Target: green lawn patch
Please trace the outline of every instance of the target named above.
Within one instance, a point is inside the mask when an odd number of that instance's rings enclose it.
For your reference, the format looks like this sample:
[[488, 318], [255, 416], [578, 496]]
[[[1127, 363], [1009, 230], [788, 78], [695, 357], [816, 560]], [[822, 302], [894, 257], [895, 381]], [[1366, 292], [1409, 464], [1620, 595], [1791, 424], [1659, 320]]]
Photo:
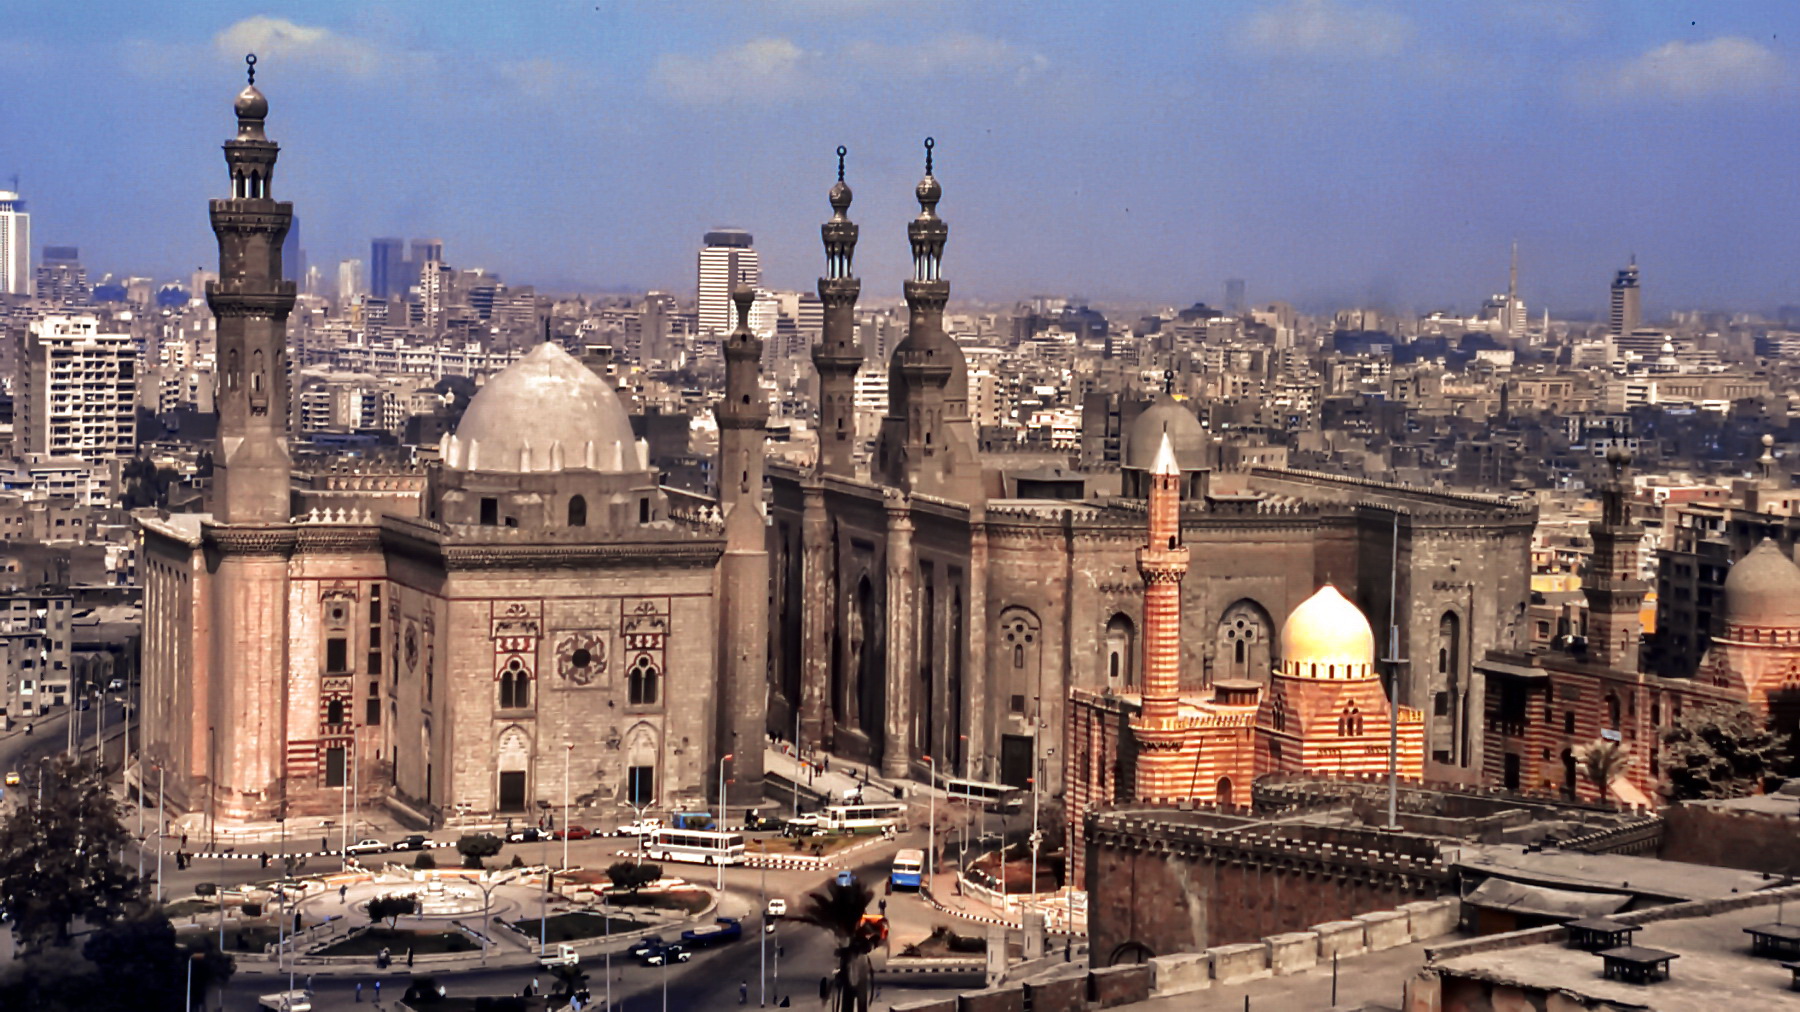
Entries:
[[385, 947], [396, 960], [403, 960], [406, 952], [410, 947], [417, 955], [479, 951], [480, 945], [461, 932], [419, 932], [374, 928], [354, 936], [338, 941], [315, 954], [326, 956], [373, 956]]
[[[599, 913], [573, 912], [550, 916], [544, 926], [546, 941], [554, 943], [606, 936], [608, 926], [614, 935], [633, 931], [647, 927], [646, 923], [618, 914], [611, 915], [610, 920]], [[512, 926], [522, 934], [533, 939], [540, 937], [540, 919], [529, 919], [512, 922]]]
[[634, 897], [626, 893], [608, 894], [609, 904], [619, 907], [639, 907], [652, 909], [677, 910], [692, 914], [706, 909], [711, 902], [710, 894], [700, 890], [685, 889], [662, 892], [643, 892]]
[[213, 901], [201, 899], [186, 899], [174, 903], [168, 904], [164, 907], [164, 914], [171, 919], [177, 919], [200, 913], [217, 911], [217, 904]]

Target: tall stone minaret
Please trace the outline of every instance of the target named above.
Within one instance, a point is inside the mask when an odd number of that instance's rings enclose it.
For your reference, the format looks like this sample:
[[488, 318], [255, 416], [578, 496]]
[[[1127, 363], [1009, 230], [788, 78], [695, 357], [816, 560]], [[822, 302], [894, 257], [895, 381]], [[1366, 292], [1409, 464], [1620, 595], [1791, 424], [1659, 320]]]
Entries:
[[855, 307], [860, 291], [860, 281], [852, 274], [852, 262], [859, 229], [846, 215], [854, 196], [844, 180], [844, 159], [847, 149], [838, 147], [838, 180], [828, 193], [834, 216], [821, 227], [828, 273], [817, 282], [823, 309], [822, 337], [811, 353], [819, 379], [818, 472], [848, 478], [854, 474], [854, 451], [857, 445], [854, 403], [854, 379], [863, 359], [856, 335]]
[[1179, 722], [1181, 583], [1189, 565], [1189, 552], [1180, 539], [1181, 471], [1166, 432], [1157, 450], [1149, 480], [1147, 544], [1137, 550], [1138, 567], [1145, 583], [1143, 624], [1144, 662], [1142, 710], [1130, 726], [1138, 743], [1135, 794], [1140, 801], [1180, 796], [1187, 782], [1181, 750], [1185, 735]]
[[908, 493], [917, 492], [970, 504], [982, 498], [981, 478], [969, 413], [967, 363], [959, 347], [944, 331], [943, 320], [950, 285], [942, 276], [942, 260], [949, 227], [935, 212], [943, 190], [932, 174], [932, 139], [926, 139], [926, 174], [915, 190], [921, 211], [907, 229], [913, 253], [914, 275], [903, 287], [909, 310], [908, 336], [894, 350], [889, 371], [889, 408], [880, 433], [875, 472], [878, 481]]
[[[807, 592], [802, 595], [802, 667], [799, 698], [788, 700], [789, 707], [798, 709], [800, 742], [814, 749], [826, 743], [835, 717], [830, 713], [829, 680], [833, 604], [837, 599], [837, 573], [831, 539], [832, 523], [826, 507], [825, 476], [854, 477], [857, 439], [853, 381], [863, 359], [856, 333], [855, 308], [861, 284], [851, 271], [858, 227], [846, 217], [853, 195], [844, 180], [845, 147], [838, 146], [838, 178], [828, 195], [835, 214], [821, 229], [828, 271], [817, 283], [824, 310], [822, 337], [811, 353], [819, 379], [818, 464], [802, 481], [802, 579]], [[780, 723], [783, 728], [796, 726], [792, 710]]]
[[208, 797], [193, 797], [224, 822], [273, 818], [285, 772], [288, 656], [288, 561], [295, 540], [290, 521], [290, 459], [287, 448], [288, 394], [285, 327], [295, 296], [294, 282], [283, 280], [281, 249], [292, 218], [292, 205], [272, 200], [271, 179], [279, 148], [263, 134], [268, 102], [254, 86], [254, 56], [249, 57], [251, 83], [236, 97], [237, 136], [223, 145], [231, 179], [231, 197], [210, 201], [210, 217], [219, 244], [219, 280], [207, 285], [207, 300], [217, 320], [218, 382], [215, 397], [218, 426], [211, 505], [213, 520], [202, 529], [213, 567], [210, 685], [205, 687]]
[[1582, 588], [1588, 603], [1588, 656], [1591, 661], [1635, 676], [1639, 672], [1641, 625], [1640, 609], [1649, 587], [1639, 577], [1639, 547], [1645, 532], [1630, 518], [1628, 509], [1630, 452], [1615, 446], [1606, 455], [1612, 472], [1602, 490], [1602, 518], [1589, 526], [1593, 547]]
[[223, 523], [286, 523], [289, 519], [291, 462], [287, 446], [288, 396], [285, 327], [296, 296], [293, 282], [283, 280], [282, 246], [292, 220], [292, 204], [271, 198], [272, 175], [280, 148], [263, 133], [269, 103], [254, 86], [254, 57], [250, 57], [250, 83], [236, 98], [237, 136], [223, 145], [232, 185], [231, 198], [210, 201], [210, 217], [219, 247], [219, 281], [207, 283], [207, 300], [217, 320], [217, 382], [215, 400], [218, 419], [211, 511]]
[[762, 800], [768, 693], [768, 647], [770, 576], [765, 526], [763, 478], [768, 407], [759, 381], [763, 342], [749, 329], [749, 314], [756, 295], [752, 287], [739, 285], [733, 292], [738, 324], [724, 342], [727, 390], [715, 410], [720, 436], [718, 476], [719, 503], [724, 513], [726, 546], [720, 565], [721, 653], [717, 757], [732, 754], [724, 772], [730, 781], [723, 804], [758, 805]]

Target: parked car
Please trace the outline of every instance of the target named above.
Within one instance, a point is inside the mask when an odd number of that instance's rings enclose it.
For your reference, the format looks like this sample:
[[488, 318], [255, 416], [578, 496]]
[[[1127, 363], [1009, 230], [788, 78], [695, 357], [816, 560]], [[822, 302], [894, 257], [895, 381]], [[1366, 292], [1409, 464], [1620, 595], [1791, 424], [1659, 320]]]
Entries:
[[566, 838], [570, 840], [587, 840], [594, 834], [588, 829], [579, 825], [571, 825], [565, 828], [554, 830], [551, 834], [551, 839], [560, 840]]
[[848, 869], [844, 869], [837, 872], [835, 879], [837, 885], [846, 887], [852, 885], [855, 880], [854, 873]]
[[125, 690], [125, 683], [123, 679], [119, 678], [114, 678], [107, 684], [107, 691], [112, 692], [120, 692]]
[[640, 938], [630, 946], [627, 951], [629, 955], [635, 958], [641, 958], [649, 950], [659, 948], [665, 944], [664, 940], [658, 935], [648, 935]]
[[745, 832], [771, 831], [782, 828], [783, 822], [777, 817], [765, 816], [757, 809], [751, 809], [746, 811], [742, 828]]
[[669, 943], [649, 950], [640, 957], [645, 966], [661, 966], [671, 962], [686, 963], [692, 958], [692, 953], [683, 943]]
[[561, 966], [574, 966], [579, 964], [580, 958], [574, 947], [566, 943], [562, 943], [539, 958], [539, 964], [542, 968], [549, 969]]
[[524, 829], [511, 832], [506, 837], [507, 842], [535, 842], [544, 836], [536, 827], [529, 827]]
[[621, 826], [619, 831], [622, 835], [635, 836], [650, 836], [657, 830], [663, 828], [663, 820], [658, 818], [646, 818]]
[[766, 910], [766, 917], [775, 918], [785, 917], [787, 913], [787, 904], [785, 899], [779, 898], [769, 900]]
[[395, 843], [391, 849], [398, 851], [405, 851], [424, 850], [430, 845], [428, 840], [423, 834], [412, 834]]
[[17, 786], [21, 784], [21, 775], [15, 771], [10, 771], [5, 776], [5, 786]]
[[707, 928], [684, 930], [681, 935], [681, 942], [690, 946], [700, 947], [738, 940], [742, 935], [742, 927], [739, 919], [730, 917], [718, 917], [713, 925]]
[[303, 990], [292, 990], [258, 997], [258, 1007], [275, 1012], [311, 1012], [312, 1005], [309, 993]]
[[387, 852], [390, 845], [380, 840], [371, 838], [349, 845], [345, 850], [350, 854], [357, 855]]
[[784, 836], [797, 837], [807, 837], [815, 835], [820, 835], [823, 831], [819, 825], [819, 818], [816, 813], [789, 818], [783, 825], [782, 832]]

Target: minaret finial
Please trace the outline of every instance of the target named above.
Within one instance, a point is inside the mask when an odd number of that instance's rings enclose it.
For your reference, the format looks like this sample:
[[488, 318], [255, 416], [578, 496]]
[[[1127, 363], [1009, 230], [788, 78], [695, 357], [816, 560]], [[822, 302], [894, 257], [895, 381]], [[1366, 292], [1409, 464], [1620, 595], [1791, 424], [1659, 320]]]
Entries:
[[843, 145], [839, 145], [836, 152], [838, 157], [837, 178], [838, 182], [843, 182], [845, 177], [845, 157], [847, 154], [847, 147]]
[[926, 154], [925, 167], [925, 175], [930, 176], [933, 170], [933, 160], [932, 151], [935, 146], [935, 142], [934, 138], [928, 136], [924, 142], [924, 146]]
[[1172, 395], [1174, 390], [1175, 372], [1173, 369], [1165, 369], [1163, 375], [1166, 394]]
[[257, 57], [253, 52], [246, 55], [245, 60], [247, 67], [248, 84], [254, 85], [255, 73], [255, 66], [257, 62]]

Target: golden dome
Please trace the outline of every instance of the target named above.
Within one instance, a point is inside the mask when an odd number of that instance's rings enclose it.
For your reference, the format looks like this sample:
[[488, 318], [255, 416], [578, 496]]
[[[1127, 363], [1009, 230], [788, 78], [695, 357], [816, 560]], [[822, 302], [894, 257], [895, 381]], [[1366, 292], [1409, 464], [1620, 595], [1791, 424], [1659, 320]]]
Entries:
[[1297, 677], [1328, 678], [1366, 678], [1375, 676], [1375, 641], [1372, 627], [1362, 612], [1333, 586], [1328, 583], [1290, 614], [1281, 631], [1281, 662], [1283, 673]]

